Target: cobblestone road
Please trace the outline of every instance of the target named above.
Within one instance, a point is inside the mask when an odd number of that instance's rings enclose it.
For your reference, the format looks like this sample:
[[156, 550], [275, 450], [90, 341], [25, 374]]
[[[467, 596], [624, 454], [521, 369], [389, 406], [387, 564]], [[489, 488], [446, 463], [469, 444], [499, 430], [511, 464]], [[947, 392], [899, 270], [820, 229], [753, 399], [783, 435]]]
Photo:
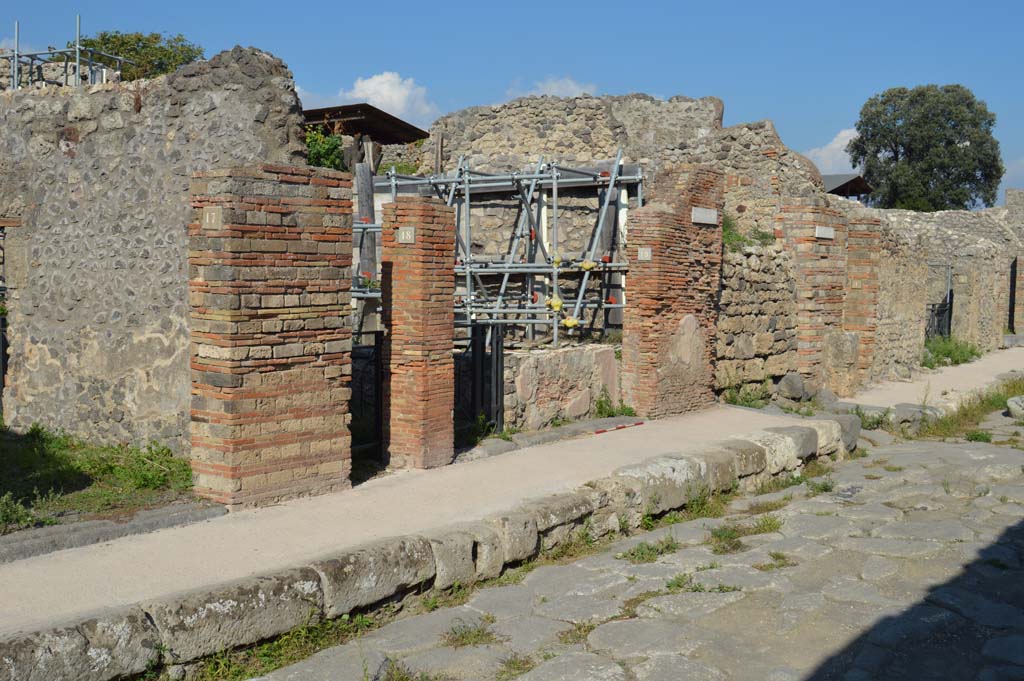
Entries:
[[[833, 490], [809, 498], [806, 486], [731, 502], [731, 517], [680, 523], [620, 541], [604, 551], [569, 564], [538, 567], [517, 584], [480, 590], [464, 605], [394, 622], [364, 637], [266, 677], [275, 681], [386, 679], [384, 670], [394, 663], [427, 679], [520, 679], [524, 681], [784, 681], [799, 679], [966, 679], [988, 681], [1024, 680], [1024, 452], [1006, 444], [910, 442], [873, 450], [868, 457], [840, 463], [832, 471]], [[781, 506], [769, 514], [782, 522], [776, 531], [743, 537], [738, 552], [716, 554], [706, 542], [711, 530], [726, 525], [770, 529], [778, 523], [746, 510], [758, 502]], [[1008, 418], [994, 417], [986, 424], [998, 441], [1021, 435]], [[651, 546], [665, 551], [652, 562], [633, 563], [623, 554], [639, 557]], [[657, 543], [670, 535], [678, 546]], [[718, 530], [724, 543], [730, 532]]]

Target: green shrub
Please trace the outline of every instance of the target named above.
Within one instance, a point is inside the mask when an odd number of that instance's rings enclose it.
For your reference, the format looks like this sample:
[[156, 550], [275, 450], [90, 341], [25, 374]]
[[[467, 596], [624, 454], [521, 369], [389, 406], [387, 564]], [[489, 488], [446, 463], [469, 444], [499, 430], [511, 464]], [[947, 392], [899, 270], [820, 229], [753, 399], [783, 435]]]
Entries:
[[597, 418], [607, 418], [621, 416], [627, 416], [631, 417], [636, 415], [635, 410], [620, 401], [619, 405], [615, 406], [611, 399], [606, 387], [602, 386], [601, 392], [594, 404], [593, 414]]
[[747, 246], [757, 245], [766, 246], [775, 242], [775, 234], [755, 228], [747, 234], [741, 233], [738, 229], [736, 219], [728, 214], [723, 215], [722, 228], [723, 245], [726, 250], [732, 252], [738, 252]]
[[0, 536], [16, 530], [31, 526], [35, 521], [35, 517], [31, 510], [27, 508], [19, 501], [14, 498], [10, 491], [0, 496]]
[[860, 418], [861, 426], [862, 430], [875, 430], [883, 428], [888, 424], [890, 412], [888, 408], [881, 412], [867, 413], [859, 405], [854, 408], [852, 413]]
[[722, 396], [723, 402], [733, 405], [761, 409], [770, 401], [772, 386], [771, 381], [766, 379], [762, 384], [746, 384], [739, 386], [733, 386], [723, 391]]
[[318, 126], [308, 126], [305, 132], [305, 140], [308, 151], [307, 161], [309, 165], [340, 170], [345, 170], [343, 139], [337, 135], [328, 135]]
[[973, 430], [966, 433], [965, 439], [971, 442], [981, 442], [988, 443], [992, 442], [992, 435], [988, 432], [980, 430]]
[[990, 389], [976, 393], [962, 400], [957, 410], [938, 418], [923, 423], [918, 433], [918, 438], [931, 437], [947, 438], [960, 436], [969, 431], [975, 430], [977, 426], [988, 414], [1007, 409], [1007, 400], [1014, 396], [1024, 394], [1024, 378], [1011, 378]]
[[382, 176], [394, 168], [395, 173], [399, 175], [416, 175], [419, 169], [415, 163], [407, 162], [397, 162], [395, 163], [381, 163], [377, 171], [377, 174]]
[[921, 361], [922, 365], [928, 368], [934, 368], [942, 366], [960, 365], [975, 360], [981, 356], [981, 351], [973, 344], [950, 337], [935, 336], [926, 340], [924, 353]]

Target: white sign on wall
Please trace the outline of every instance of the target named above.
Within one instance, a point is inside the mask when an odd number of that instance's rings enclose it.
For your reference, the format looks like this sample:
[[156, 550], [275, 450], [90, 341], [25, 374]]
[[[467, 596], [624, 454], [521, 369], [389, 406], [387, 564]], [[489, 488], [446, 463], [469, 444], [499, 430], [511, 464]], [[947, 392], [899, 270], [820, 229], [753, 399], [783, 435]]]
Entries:
[[691, 219], [694, 224], [713, 225], [718, 225], [718, 210], [698, 207], [692, 207], [691, 214]]
[[397, 238], [397, 242], [400, 244], [415, 244], [415, 227], [411, 226], [404, 226], [399, 228]]

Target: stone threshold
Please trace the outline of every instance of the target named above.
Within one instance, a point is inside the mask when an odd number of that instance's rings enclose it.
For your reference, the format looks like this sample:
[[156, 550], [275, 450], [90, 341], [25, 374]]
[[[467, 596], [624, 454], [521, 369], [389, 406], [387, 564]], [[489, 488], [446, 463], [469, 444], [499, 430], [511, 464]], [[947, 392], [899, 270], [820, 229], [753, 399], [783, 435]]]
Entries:
[[646, 514], [658, 515], [682, 508], [698, 493], [730, 490], [752, 491], [772, 477], [794, 474], [810, 459], [828, 456], [840, 459], [856, 445], [860, 420], [841, 417], [803, 420], [804, 425], [776, 427], [711, 443], [699, 452], [660, 455], [619, 469], [570, 491], [533, 500], [477, 522], [465, 522], [414, 535], [387, 538], [287, 569], [149, 602], [141, 602], [58, 627], [13, 635], [0, 642], [0, 679], [14, 681], [110, 680], [139, 674], [156, 664], [184, 665], [227, 650], [266, 640], [323, 618], [337, 618], [352, 612], [369, 612], [411, 593], [427, 593], [498, 577], [504, 570], [575, 539], [585, 529], [599, 538], [624, 529], [637, 530]]

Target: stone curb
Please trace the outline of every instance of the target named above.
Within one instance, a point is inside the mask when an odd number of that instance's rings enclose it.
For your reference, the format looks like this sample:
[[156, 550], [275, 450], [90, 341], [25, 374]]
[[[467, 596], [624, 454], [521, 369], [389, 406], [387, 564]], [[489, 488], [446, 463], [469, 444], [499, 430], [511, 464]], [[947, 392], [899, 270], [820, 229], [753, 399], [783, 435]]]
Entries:
[[226, 508], [220, 505], [191, 503], [185, 504], [175, 503], [163, 507], [139, 511], [126, 522], [107, 520], [90, 520], [24, 530], [0, 538], [0, 564], [67, 549], [113, 540], [121, 537], [199, 522], [227, 514]]
[[773, 476], [797, 471], [808, 458], [831, 455], [841, 459], [847, 451], [845, 425], [830, 419], [808, 419], [805, 425], [774, 428], [713, 443], [700, 451], [656, 456], [570, 491], [533, 500], [504, 513], [414, 536], [394, 537], [348, 549], [305, 566], [124, 608], [71, 625], [16, 636], [0, 642], [0, 681], [105, 681], [136, 674], [157, 663], [186, 664], [227, 649], [253, 644], [306, 624], [359, 611], [367, 611], [412, 594], [497, 577], [505, 569], [573, 539], [586, 529], [593, 537], [640, 527], [644, 516], [678, 509], [703, 490], [754, 489]]

